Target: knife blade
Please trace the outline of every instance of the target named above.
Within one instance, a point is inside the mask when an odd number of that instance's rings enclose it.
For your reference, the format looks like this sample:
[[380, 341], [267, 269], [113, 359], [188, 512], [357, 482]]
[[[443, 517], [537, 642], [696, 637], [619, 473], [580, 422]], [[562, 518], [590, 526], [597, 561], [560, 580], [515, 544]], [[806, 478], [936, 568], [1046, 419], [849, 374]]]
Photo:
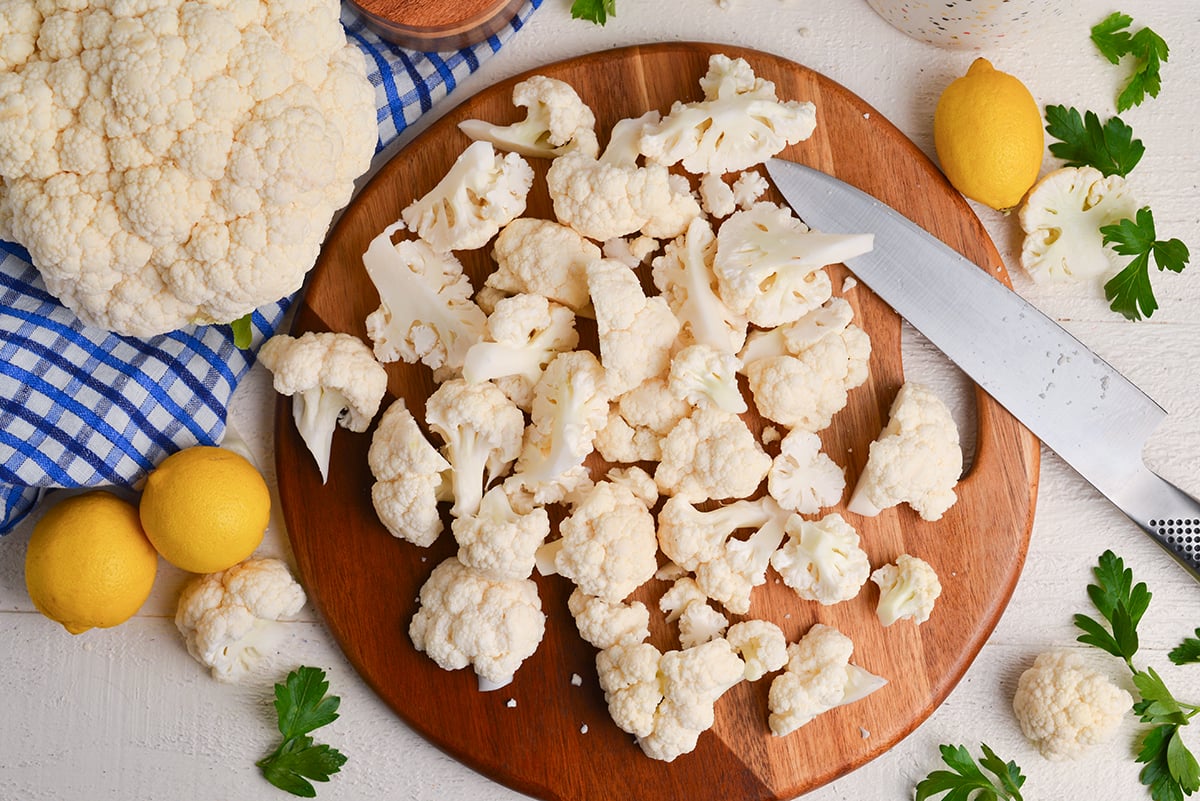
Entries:
[[1200, 501], [1151, 471], [1142, 460], [1145, 442], [1167, 413], [1155, 401], [1054, 321], [980, 267], [880, 200], [826, 173], [783, 159], [770, 159], [765, 166], [774, 183], [800, 219], [811, 228], [830, 233], [873, 233], [876, 241], [872, 252], [846, 260], [846, 267], [944, 353], [975, 382], [1158, 543], [1200, 582]]

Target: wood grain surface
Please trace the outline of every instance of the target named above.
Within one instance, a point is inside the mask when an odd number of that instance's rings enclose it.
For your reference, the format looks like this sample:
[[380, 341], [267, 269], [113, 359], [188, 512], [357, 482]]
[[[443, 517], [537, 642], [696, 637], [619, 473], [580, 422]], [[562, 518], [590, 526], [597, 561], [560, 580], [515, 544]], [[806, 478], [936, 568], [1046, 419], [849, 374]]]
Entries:
[[[423, 736], [461, 761], [502, 783], [538, 798], [606, 801], [619, 798], [757, 801], [790, 798], [836, 778], [887, 750], [923, 721], [953, 688], [992, 631], [1013, 590], [1027, 550], [1036, 497], [1039, 451], [1037, 440], [984, 394], [976, 391], [978, 436], [973, 467], [959, 484], [959, 502], [937, 523], [925, 523], [905, 506], [868, 520], [838, 509], [859, 531], [874, 567], [908, 551], [929, 561], [942, 577], [944, 592], [930, 621], [918, 627], [905, 620], [885, 629], [873, 614], [878, 590], [869, 582], [855, 600], [829, 607], [800, 600], [772, 574], [754, 593], [750, 616], [774, 620], [794, 642], [816, 621], [834, 625], [854, 639], [854, 662], [890, 680], [887, 686], [856, 704], [830, 711], [786, 738], [772, 736], [766, 722], [769, 679], [732, 688], [718, 703], [716, 726], [701, 737], [697, 749], [669, 764], [651, 760], [610, 721], [595, 677], [594, 650], [579, 638], [565, 607], [570, 585], [561, 577], [537, 578], [548, 622], [544, 643], [506, 689], [480, 694], [472, 671], [445, 672], [412, 647], [406, 632], [420, 586], [437, 563], [455, 550], [448, 532], [428, 551], [392, 538], [372, 513], [367, 455], [370, 435], [338, 431], [334, 438], [329, 482], [324, 485], [293, 425], [288, 397], [277, 400], [276, 461], [284, 516], [303, 585], [349, 660], [384, 701]], [[601, 133], [619, 119], [700, 97], [699, 80], [713, 51], [746, 58], [759, 76], [775, 81], [780, 97], [813, 101], [819, 117], [815, 135], [782, 154], [834, 174], [896, 207], [1006, 282], [1002, 261], [974, 213], [919, 150], [869, 105], [839, 85], [787, 59], [728, 46], [683, 43], [642, 46], [589, 55], [536, 70], [570, 82], [595, 111]], [[360, 262], [367, 245], [409, 202], [431, 188], [469, 141], [454, 127], [461, 119], [480, 118], [506, 123], [524, 116], [511, 103], [511, 88], [521, 75], [490, 88], [460, 105], [399, 153], [359, 194], [326, 242], [298, 309], [293, 331], [343, 330], [365, 338], [364, 319], [380, 302]], [[899, 318], [861, 284], [844, 294], [873, 344], [868, 383], [850, 393], [849, 404], [822, 435], [825, 450], [844, 467], [852, 488], [903, 378]], [[392, 364], [386, 402], [402, 395], [419, 419], [434, 383], [423, 365]], [[492, 267], [487, 248], [459, 255], [477, 288]], [[527, 214], [550, 217], [544, 184], [545, 163], [534, 163], [537, 175]], [[651, 640], [661, 648], [678, 647], [669, 628], [655, 616]], [[653, 580], [634, 596], [652, 602], [666, 585]], [[836, 292], [848, 273], [831, 267]]]
[[375, 32], [385, 39], [406, 48], [426, 52], [455, 50], [475, 44], [501, 31], [518, 12], [526, 0], [392, 0], [349, 0]]

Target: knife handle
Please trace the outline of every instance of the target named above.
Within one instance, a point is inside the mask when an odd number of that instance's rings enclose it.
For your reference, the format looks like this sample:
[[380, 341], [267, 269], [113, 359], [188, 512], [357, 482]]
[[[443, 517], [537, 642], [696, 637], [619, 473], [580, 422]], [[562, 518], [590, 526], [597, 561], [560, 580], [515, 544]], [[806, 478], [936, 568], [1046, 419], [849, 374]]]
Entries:
[[1130, 484], [1129, 491], [1119, 504], [1129, 517], [1183, 566], [1196, 580], [1200, 582], [1200, 501], [1146, 468]]

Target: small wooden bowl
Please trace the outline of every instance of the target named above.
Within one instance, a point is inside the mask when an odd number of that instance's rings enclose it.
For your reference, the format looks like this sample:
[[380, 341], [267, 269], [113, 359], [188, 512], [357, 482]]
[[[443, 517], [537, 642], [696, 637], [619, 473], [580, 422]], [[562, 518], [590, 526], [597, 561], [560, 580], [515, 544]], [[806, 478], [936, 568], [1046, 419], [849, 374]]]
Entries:
[[475, 44], [499, 32], [509, 23], [526, 0], [348, 0], [362, 14], [368, 26], [383, 38], [402, 47], [422, 52], [455, 50]]

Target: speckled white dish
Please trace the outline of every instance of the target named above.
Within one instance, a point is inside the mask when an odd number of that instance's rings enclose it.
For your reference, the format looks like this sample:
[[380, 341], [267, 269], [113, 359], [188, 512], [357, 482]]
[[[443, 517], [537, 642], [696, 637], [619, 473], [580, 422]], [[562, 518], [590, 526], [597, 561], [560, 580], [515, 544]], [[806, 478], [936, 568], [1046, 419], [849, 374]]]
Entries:
[[975, 50], [1009, 44], [1045, 25], [1048, 19], [1062, 17], [1073, 4], [1067, 0], [905, 0], [867, 0], [869, 5], [884, 19], [897, 29], [916, 39], [942, 47]]

